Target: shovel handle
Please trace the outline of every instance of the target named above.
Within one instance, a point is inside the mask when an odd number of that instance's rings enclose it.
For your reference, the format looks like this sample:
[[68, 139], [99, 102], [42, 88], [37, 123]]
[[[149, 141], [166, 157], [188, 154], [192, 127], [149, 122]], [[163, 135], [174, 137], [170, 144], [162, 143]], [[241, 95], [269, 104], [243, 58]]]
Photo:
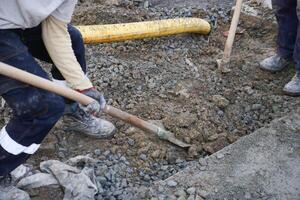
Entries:
[[[77, 102], [84, 105], [87, 105], [94, 101], [94, 99], [90, 97], [69, 88], [62, 86], [58, 85], [51, 81], [37, 76], [4, 63], [0, 62], [0, 74], [25, 83], [33, 86], [39, 88], [52, 92], [69, 99]], [[154, 125], [139, 118], [135, 116], [113, 107], [107, 105], [102, 111], [106, 113], [111, 116], [121, 120], [143, 130], [152, 133], [156, 134], [160, 129]]]

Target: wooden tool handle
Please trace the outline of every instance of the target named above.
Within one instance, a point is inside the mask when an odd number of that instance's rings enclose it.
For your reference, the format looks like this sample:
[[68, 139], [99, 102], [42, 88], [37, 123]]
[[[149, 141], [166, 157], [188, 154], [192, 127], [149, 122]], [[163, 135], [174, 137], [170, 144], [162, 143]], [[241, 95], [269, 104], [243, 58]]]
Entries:
[[[94, 99], [69, 88], [58, 85], [53, 82], [43, 78], [37, 76], [27, 72], [11, 66], [4, 63], [0, 62], [0, 74], [15, 79], [33, 86], [39, 88], [52, 92], [84, 105], [87, 105], [94, 101]], [[145, 131], [153, 133], [157, 133], [158, 127], [135, 116], [108, 105], [102, 110], [109, 115], [132, 125], [141, 129]]]
[[243, 0], [236, 0], [236, 4], [233, 16], [231, 23], [231, 24], [228, 36], [225, 46], [223, 57], [223, 61], [224, 60], [228, 61], [230, 58], [231, 53], [232, 49], [232, 47], [236, 33], [237, 28], [239, 20], [242, 7], [242, 4]]
[[53, 82], [35, 75], [19, 69], [1, 62], [0, 63], [0, 74], [33, 86], [39, 88], [55, 93], [59, 95], [75, 101], [81, 103], [79, 104], [87, 105], [94, 101], [92, 98], [82, 94], [69, 88], [58, 85]]

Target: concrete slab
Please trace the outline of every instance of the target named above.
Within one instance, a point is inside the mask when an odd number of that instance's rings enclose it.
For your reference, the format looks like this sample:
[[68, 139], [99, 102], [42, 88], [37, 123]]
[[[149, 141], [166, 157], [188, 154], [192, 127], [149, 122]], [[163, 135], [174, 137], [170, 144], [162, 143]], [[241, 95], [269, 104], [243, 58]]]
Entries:
[[[269, 125], [249, 135], [244, 137], [237, 142], [206, 158], [194, 163], [183, 171], [164, 181], [156, 184], [151, 190], [152, 196], [160, 196], [164, 199], [170, 199], [175, 193], [181, 189], [186, 189], [192, 187], [196, 187], [196, 193], [193, 199], [253, 199], [300, 200], [300, 110], [282, 118], [274, 121]], [[179, 184], [175, 187], [170, 187], [167, 183], [171, 180]]]

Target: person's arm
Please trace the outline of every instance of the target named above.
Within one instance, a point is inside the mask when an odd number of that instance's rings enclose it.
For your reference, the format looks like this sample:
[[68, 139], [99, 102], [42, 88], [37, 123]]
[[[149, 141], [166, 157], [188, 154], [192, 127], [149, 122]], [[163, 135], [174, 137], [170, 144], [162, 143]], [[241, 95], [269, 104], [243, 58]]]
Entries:
[[90, 81], [86, 76], [82, 70], [81, 67], [76, 58], [72, 46], [71, 39], [69, 33], [67, 29], [67, 23], [60, 20], [50, 15], [47, 19], [42, 22], [42, 35], [44, 43], [49, 54], [52, 60], [67, 82], [68, 86], [74, 89], [79, 90], [84, 90], [94, 87]]
[[42, 22], [42, 35], [44, 43], [49, 54], [52, 60], [58, 69], [62, 74], [66, 80], [69, 87], [97, 100], [84, 108], [85, 111], [93, 114], [98, 112], [102, 110], [105, 106], [106, 102], [103, 96], [100, 92], [95, 89], [90, 81], [86, 76], [83, 71], [75, 56], [72, 46], [71, 38], [67, 29], [67, 22], [64, 22], [50, 15], [47, 19]]

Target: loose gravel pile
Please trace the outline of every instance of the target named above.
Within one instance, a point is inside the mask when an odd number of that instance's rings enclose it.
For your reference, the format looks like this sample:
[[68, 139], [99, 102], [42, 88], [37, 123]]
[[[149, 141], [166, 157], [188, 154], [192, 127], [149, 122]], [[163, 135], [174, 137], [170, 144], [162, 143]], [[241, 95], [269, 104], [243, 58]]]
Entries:
[[[113, 154], [108, 150], [102, 153], [100, 149], [96, 149], [94, 153], [96, 159], [100, 159], [95, 168], [95, 172], [97, 184], [99, 192], [95, 199], [132, 199], [138, 194], [140, 198], [146, 198], [148, 190], [147, 189], [154, 181], [163, 180], [167, 178], [181, 170], [186, 167], [187, 163], [185, 160], [177, 159], [175, 165], [170, 165], [166, 162], [153, 163], [149, 170], [133, 168], [130, 163], [126, 158], [120, 154]], [[141, 160], [147, 160], [147, 155], [143, 154], [140, 157]]]

